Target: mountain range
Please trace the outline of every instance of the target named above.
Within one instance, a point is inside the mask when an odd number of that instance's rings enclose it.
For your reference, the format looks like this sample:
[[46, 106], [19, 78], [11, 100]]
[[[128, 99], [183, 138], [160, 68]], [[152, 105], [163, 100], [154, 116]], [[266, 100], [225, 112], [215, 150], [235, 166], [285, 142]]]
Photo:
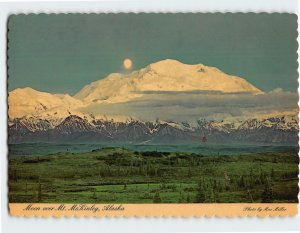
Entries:
[[[54, 94], [38, 91], [29, 87], [16, 89], [9, 92], [8, 101], [9, 108], [8, 112], [9, 118], [8, 126], [10, 143], [29, 142], [118, 142], [137, 143], [180, 143], [199, 142], [203, 136], [207, 138], [209, 142], [222, 143], [238, 142], [251, 143], [265, 143], [298, 144], [298, 122], [297, 111], [287, 114], [269, 114], [263, 117], [259, 117], [255, 114], [251, 117], [228, 120], [207, 119], [199, 114], [193, 121], [187, 120], [180, 121], [172, 119], [159, 119], [153, 113], [153, 120], [145, 120], [133, 114], [143, 112], [146, 105], [139, 107], [143, 103], [147, 103], [151, 100], [156, 99], [155, 106], [162, 103], [166, 94], [172, 100], [179, 95], [200, 93], [205, 96], [211, 96], [216, 94], [238, 96], [246, 95], [255, 97], [266, 94], [242, 78], [226, 74], [219, 69], [201, 64], [193, 65], [187, 65], [175, 60], [163, 60], [128, 74], [113, 73], [105, 78], [85, 86], [73, 96], [66, 94]], [[120, 110], [127, 108], [128, 103], [135, 106], [134, 110], [125, 113]], [[172, 104], [178, 105], [182, 101], [174, 100]], [[110, 113], [110, 108], [116, 108], [117, 112]], [[177, 111], [174, 115], [179, 115], [183, 112]]]

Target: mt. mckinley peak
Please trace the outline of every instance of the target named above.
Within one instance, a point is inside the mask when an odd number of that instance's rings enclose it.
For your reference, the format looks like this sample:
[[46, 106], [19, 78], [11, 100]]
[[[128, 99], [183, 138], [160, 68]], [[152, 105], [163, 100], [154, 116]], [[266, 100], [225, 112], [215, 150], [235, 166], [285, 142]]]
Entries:
[[185, 91], [217, 91], [227, 93], [237, 93], [235, 92], [246, 93], [261, 94], [263, 92], [252, 85], [245, 80], [235, 76], [231, 76], [224, 73], [216, 68], [206, 66], [201, 64], [195, 65], [187, 65], [175, 60], [164, 60], [148, 65], [147, 67], [129, 74], [120, 74], [116, 73], [108, 76], [105, 79], [94, 82], [86, 86], [75, 95], [75, 97], [84, 101], [117, 103], [120, 102], [125, 102], [142, 96], [142, 93], [146, 91], [155, 91], [159, 92], [170, 91], [180, 92]]
[[[209, 123], [209, 128], [219, 129], [224, 132], [243, 127], [237, 124], [237, 119], [242, 119], [247, 128], [258, 125], [271, 125], [279, 130], [289, 129], [293, 127], [282, 122], [277, 126], [272, 122], [263, 120], [280, 115], [296, 115], [297, 109], [284, 106], [283, 112], [278, 109], [281, 99], [286, 98], [291, 103], [292, 94], [281, 91], [265, 93], [260, 90], [242, 78], [226, 74], [217, 68], [199, 64], [194, 65], [184, 64], [176, 60], [167, 59], [153, 63], [141, 69], [128, 74], [112, 73], [105, 78], [88, 84], [73, 96], [66, 94], [54, 94], [37, 91], [31, 88], [19, 88], [9, 92], [8, 100], [9, 106], [9, 118], [11, 122], [22, 119], [20, 123], [30, 130], [35, 127], [43, 129], [56, 127], [71, 115], [77, 116], [85, 120], [93, 126], [92, 120], [127, 124], [128, 120], [133, 119], [139, 122], [149, 122], [157, 118], [161, 119], [158, 125], [165, 125], [180, 130], [188, 128], [200, 118], [229, 120], [226, 124], [219, 121]], [[272, 110], [268, 105], [261, 107], [260, 102], [268, 103], [271, 101], [275, 103]], [[245, 123], [249, 119], [257, 119], [259, 123], [253, 122]], [[258, 112], [253, 112], [252, 107], [258, 105]], [[283, 95], [278, 97], [278, 101], [274, 100], [275, 95]], [[51, 123], [41, 124], [42, 119]], [[186, 126], [175, 122], [187, 122]], [[28, 119], [34, 121], [29, 124]], [[185, 114], [190, 114], [187, 118]], [[212, 115], [208, 116], [209, 111]], [[248, 110], [250, 105], [251, 111]], [[262, 110], [267, 107], [266, 111]]]
[[252, 85], [242, 78], [228, 75], [216, 68], [206, 66], [202, 64], [192, 65], [187, 65], [175, 60], [169, 59], [150, 64], [146, 67], [128, 74], [112, 73], [105, 78], [88, 84], [72, 97], [67, 94], [54, 94], [37, 91], [29, 87], [25, 88], [19, 88], [9, 92], [8, 102], [9, 104], [9, 118], [22, 117], [28, 115], [51, 115], [62, 118], [66, 117], [66, 111], [72, 112], [76, 112], [77, 115], [85, 108], [96, 103], [101, 104], [109, 104], [122, 103], [136, 100], [144, 97], [147, 92], [171, 92], [206, 91], [216, 91], [226, 93], [245, 93], [259, 94], [263, 92]]

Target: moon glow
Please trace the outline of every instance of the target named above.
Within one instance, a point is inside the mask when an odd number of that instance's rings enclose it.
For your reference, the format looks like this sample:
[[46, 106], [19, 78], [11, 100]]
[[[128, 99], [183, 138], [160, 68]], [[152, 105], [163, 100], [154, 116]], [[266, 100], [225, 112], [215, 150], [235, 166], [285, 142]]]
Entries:
[[132, 66], [132, 61], [128, 58], [127, 58], [123, 61], [123, 65], [125, 69], [130, 69]]

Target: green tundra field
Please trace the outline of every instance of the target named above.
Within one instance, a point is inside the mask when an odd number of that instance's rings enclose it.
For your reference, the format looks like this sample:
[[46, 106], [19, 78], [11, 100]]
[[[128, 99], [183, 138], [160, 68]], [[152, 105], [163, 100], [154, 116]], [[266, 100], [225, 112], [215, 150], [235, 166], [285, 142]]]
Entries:
[[74, 153], [64, 152], [42, 156], [30, 156], [9, 159], [9, 203], [30, 203], [34, 202], [45, 203], [236, 203], [267, 203], [271, 202], [280, 203], [298, 203], [298, 167], [299, 159], [296, 151], [269, 153], [260, 153], [245, 155], [219, 156], [205, 156], [193, 153], [169, 152], [136, 152], [121, 148], [104, 148], [85, 153]]

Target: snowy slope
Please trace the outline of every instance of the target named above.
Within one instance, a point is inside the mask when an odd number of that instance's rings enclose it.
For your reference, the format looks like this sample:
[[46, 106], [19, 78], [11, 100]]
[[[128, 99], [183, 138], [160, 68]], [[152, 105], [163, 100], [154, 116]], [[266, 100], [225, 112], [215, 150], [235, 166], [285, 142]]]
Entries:
[[92, 83], [86, 86], [74, 96], [76, 98], [86, 102], [103, 102], [112, 103], [125, 102], [142, 96], [143, 92], [172, 91], [217, 91], [227, 93], [239, 93], [244, 92], [256, 94], [264, 93], [252, 85], [245, 80], [239, 77], [227, 75], [218, 69], [213, 67], [209, 67], [201, 64], [195, 65], [187, 65], [175, 60], [164, 60], [151, 64], [147, 67], [129, 74], [123, 74], [115, 73], [110, 75], [104, 79]]
[[9, 110], [9, 116], [11, 119], [18, 118], [29, 115], [37, 116], [38, 115], [44, 115], [46, 116], [53, 115], [57, 116], [54, 118], [65, 118], [67, 114], [66, 113], [72, 109], [75, 109], [83, 106], [82, 101], [74, 98], [67, 94], [52, 94], [44, 92], [37, 91], [31, 88], [27, 87], [28, 88], [19, 88], [9, 92], [8, 100]]

